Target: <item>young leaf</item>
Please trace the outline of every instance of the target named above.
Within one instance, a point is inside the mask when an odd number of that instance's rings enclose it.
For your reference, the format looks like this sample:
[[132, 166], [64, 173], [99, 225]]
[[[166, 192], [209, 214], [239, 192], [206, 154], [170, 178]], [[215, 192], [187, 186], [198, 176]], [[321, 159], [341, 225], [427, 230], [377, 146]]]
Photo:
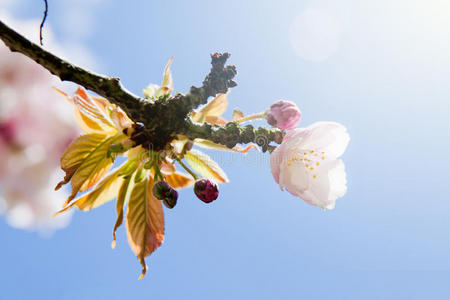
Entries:
[[151, 83], [143, 90], [142, 91], [146, 98], [154, 98], [156, 97], [156, 93], [160, 90], [160, 87], [158, 85]]
[[204, 121], [212, 125], [224, 125], [228, 123], [229, 122], [219, 116], [206, 116]]
[[125, 177], [124, 179], [121, 187], [120, 188], [117, 198], [116, 208], [117, 216], [113, 231], [113, 240], [110, 246], [114, 249], [115, 248], [116, 240], [116, 234], [115, 234], [118, 227], [122, 224], [123, 220], [123, 209], [125, 202], [129, 200], [130, 194], [134, 186], [134, 181], [132, 177], [132, 175]]
[[177, 189], [187, 187], [194, 184], [195, 180], [190, 175], [182, 173], [177, 171], [177, 172], [166, 174], [164, 176], [167, 182], [172, 188]]
[[107, 108], [113, 106], [107, 99], [100, 97], [91, 96], [92, 99], [105, 114], [107, 114]]
[[59, 183], [55, 189], [59, 189], [63, 185], [69, 182], [72, 177], [76, 171], [90, 153], [94, 151], [98, 146], [100, 144], [106, 140], [107, 136], [104, 134], [86, 134], [88, 135], [83, 135], [74, 140], [66, 149], [63, 154], [60, 160], [61, 167], [66, 173], [64, 180]]
[[69, 97], [63, 92], [55, 88], [56, 91], [64, 96], [70, 103], [74, 105], [74, 110], [75, 118], [77, 122], [81, 129], [87, 133], [98, 133], [102, 132], [107, 133], [114, 134], [117, 130], [106, 112], [104, 105], [101, 105], [100, 98], [94, 98], [89, 96], [82, 88], [78, 88], [76, 92], [73, 97]]
[[161, 87], [155, 84], [150, 83], [143, 91], [143, 95], [144, 94], [146, 98], [157, 98], [166, 94], [170, 94], [172, 92], [173, 88], [173, 81], [170, 69], [170, 66], [173, 60], [173, 57], [171, 57], [164, 70], [163, 76], [162, 85]]
[[231, 121], [235, 121], [244, 117], [244, 116], [243, 112], [237, 109], [234, 109]]
[[228, 178], [224, 172], [214, 160], [213, 160], [207, 155], [197, 150], [193, 149], [185, 154], [184, 158], [192, 168], [203, 176], [209, 179], [216, 181], [217, 183], [221, 183], [228, 182]]
[[176, 170], [174, 165], [170, 162], [162, 162], [161, 167], [160, 166], [162, 173], [167, 174], [174, 173]]
[[89, 117], [82, 113], [80, 111], [77, 107], [74, 107], [74, 114], [77, 124], [81, 129], [83, 132], [88, 133], [101, 133], [114, 132], [111, 128], [104, 126], [101, 125], [101, 123], [96, 122]]
[[164, 70], [162, 83], [162, 87], [167, 87], [168, 89], [168, 93], [170, 94], [173, 89], [173, 82], [172, 75], [170, 70], [170, 66], [173, 60], [173, 55], [169, 60]]
[[219, 117], [225, 112], [228, 105], [227, 94], [220, 94], [204, 106], [196, 113], [192, 116], [193, 121], [198, 122], [203, 122], [205, 121], [207, 117]]
[[203, 148], [210, 149], [226, 151], [235, 152], [246, 154], [250, 149], [254, 148], [258, 150], [260, 149], [256, 146], [257, 145], [251, 144], [244, 148], [238, 145], [230, 149], [224, 145], [218, 144], [208, 140], [202, 139], [194, 139], [194, 144], [199, 146]]
[[149, 177], [141, 181], [134, 186], [130, 196], [127, 210], [126, 223], [127, 234], [130, 247], [137, 256], [143, 268], [142, 273], [139, 278], [140, 279], [144, 276], [147, 270], [145, 262], [145, 257], [149, 255], [160, 246], [164, 238], [164, 219], [161, 201], [155, 198], [152, 193], [153, 183], [153, 178]]
[[84, 89], [78, 88], [75, 94], [72, 98], [74, 104], [80, 111], [82, 113], [89, 117], [90, 117], [104, 125], [111, 128], [115, 128], [113, 124], [105, 112], [99, 106], [95, 100], [86, 93]]
[[107, 202], [111, 201], [116, 197], [120, 187], [123, 182], [123, 178], [118, 176], [120, 169], [118, 168], [111, 172], [100, 181], [93, 189], [93, 190], [85, 194], [76, 200], [68, 206], [56, 213], [58, 214], [67, 211], [70, 207], [77, 206], [81, 210], [88, 211], [102, 205]]
[[90, 188], [98, 182], [111, 167], [113, 163], [112, 159], [107, 157], [108, 149], [111, 144], [124, 138], [124, 136], [114, 136], [106, 139], [97, 145], [95, 149], [89, 153], [76, 170], [71, 178], [72, 192], [66, 201], [65, 205], [75, 198], [76, 194], [80, 191], [84, 191]]

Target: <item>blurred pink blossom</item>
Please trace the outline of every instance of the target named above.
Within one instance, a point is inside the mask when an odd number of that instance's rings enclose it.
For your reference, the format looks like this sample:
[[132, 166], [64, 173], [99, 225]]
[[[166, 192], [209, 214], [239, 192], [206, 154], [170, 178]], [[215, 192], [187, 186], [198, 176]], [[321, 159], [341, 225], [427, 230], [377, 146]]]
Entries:
[[52, 216], [61, 206], [65, 198], [64, 191], [53, 192], [53, 185], [59, 176], [59, 159], [65, 148], [78, 134], [70, 107], [51, 87], [61, 85], [60, 81], [43, 68], [21, 54], [12, 53], [2, 44], [0, 48], [0, 209], [5, 214], [7, 221], [10, 225], [18, 228], [42, 231], [46, 232], [66, 226], [70, 219], [70, 214], [66, 214], [53, 218]]

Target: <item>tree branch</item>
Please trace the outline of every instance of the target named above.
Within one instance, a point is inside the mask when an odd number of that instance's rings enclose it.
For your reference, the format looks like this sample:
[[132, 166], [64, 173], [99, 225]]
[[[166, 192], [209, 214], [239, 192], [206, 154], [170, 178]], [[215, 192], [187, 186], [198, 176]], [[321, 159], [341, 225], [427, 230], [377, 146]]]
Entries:
[[78, 84], [104, 97], [121, 108], [136, 124], [142, 124], [135, 133], [139, 135], [139, 140], [147, 140], [146, 145], [156, 150], [162, 149], [173, 138], [174, 134], [183, 134], [192, 139], [201, 138], [225, 145], [231, 148], [238, 143], [247, 143], [254, 142], [261, 146], [265, 152], [270, 142], [281, 143], [284, 132], [277, 129], [267, 129], [263, 127], [255, 129], [250, 125], [243, 127], [233, 122], [229, 123], [224, 127], [193, 123], [188, 116], [191, 111], [201, 105], [207, 103], [208, 98], [219, 93], [225, 93], [237, 84], [232, 80], [237, 73], [234, 65], [224, 65], [231, 54], [211, 54], [212, 69], [203, 82], [202, 87], [192, 87], [187, 95], [178, 94], [171, 98], [159, 99], [155, 101], [138, 97], [124, 88], [118, 78], [97, 74], [70, 63], [45, 50], [36, 44], [30, 41], [0, 21], [0, 38], [12, 52], [19, 52], [27, 56], [64, 81], [70, 81]]
[[118, 78], [108, 77], [104, 75], [96, 74], [80, 67], [74, 65], [60, 58], [45, 50], [36, 44], [30, 41], [0, 21], [0, 37], [7, 47], [13, 52], [19, 52], [27, 56], [64, 81], [70, 81], [78, 84], [106, 98], [123, 109], [128, 114], [131, 109], [139, 107], [142, 99], [134, 95], [130, 92], [123, 88]]
[[285, 134], [284, 131], [274, 128], [269, 129], [264, 127], [255, 128], [251, 125], [241, 126], [234, 122], [229, 122], [224, 126], [214, 126], [207, 123], [200, 124], [196, 124], [188, 120], [181, 133], [191, 139], [200, 138], [209, 140], [227, 146], [228, 148], [232, 148], [237, 144], [255, 143], [261, 147], [263, 152], [267, 151], [271, 142], [279, 144], [281, 143]]

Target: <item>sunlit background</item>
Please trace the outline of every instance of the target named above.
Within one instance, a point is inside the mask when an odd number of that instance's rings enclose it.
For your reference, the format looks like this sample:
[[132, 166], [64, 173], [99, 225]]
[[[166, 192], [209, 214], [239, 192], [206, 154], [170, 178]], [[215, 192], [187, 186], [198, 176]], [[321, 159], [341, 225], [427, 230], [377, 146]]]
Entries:
[[[200, 85], [210, 66], [209, 52], [228, 51], [232, 53], [230, 61], [238, 67], [238, 86], [230, 93], [230, 113], [235, 106], [248, 113], [262, 111], [279, 98], [295, 101], [303, 112], [302, 127], [320, 120], [337, 121], [347, 126], [352, 139], [344, 158], [349, 190], [332, 211], [323, 211], [279, 190], [270, 173], [268, 157], [255, 151], [245, 156], [211, 153], [227, 172], [232, 182], [221, 186], [220, 199], [207, 206], [195, 198], [191, 189], [182, 190], [177, 208], [166, 212], [166, 237], [163, 246], [147, 259], [149, 274], [139, 282], [140, 267], [126, 240], [124, 228], [120, 228], [116, 250], [110, 248], [115, 217], [114, 202], [109, 203], [89, 213], [76, 211], [67, 227], [42, 230], [36, 227], [18, 229], [5, 211], [0, 222], [0, 299], [233, 299], [448, 299], [450, 295], [450, 198], [449, 193], [450, 171], [450, 2], [434, 0], [324, 1], [177, 1], [51, 0], [44, 40], [55, 52], [98, 72], [120, 77], [127, 88], [138, 94], [150, 82], [159, 83], [164, 65], [171, 56], [175, 57], [172, 67], [176, 91], [187, 92], [191, 85]], [[12, 24], [34, 22], [28, 34], [36, 40], [44, 3], [35, 0], [7, 0], [0, 3], [0, 18]], [[65, 85], [67, 93], [73, 91], [75, 86]]]

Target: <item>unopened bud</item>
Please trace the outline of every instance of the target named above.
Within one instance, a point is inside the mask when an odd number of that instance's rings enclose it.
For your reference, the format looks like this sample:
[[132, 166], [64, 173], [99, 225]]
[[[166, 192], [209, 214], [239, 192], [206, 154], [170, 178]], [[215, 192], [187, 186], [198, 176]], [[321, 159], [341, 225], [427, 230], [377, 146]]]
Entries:
[[202, 201], [206, 203], [209, 203], [217, 199], [219, 194], [218, 188], [217, 184], [209, 180], [204, 178], [197, 181], [196, 182], [194, 188], [194, 192], [198, 198]]
[[158, 199], [163, 201], [163, 204], [167, 207], [171, 209], [171, 208], [175, 207], [178, 197], [178, 192], [170, 186], [167, 182], [163, 181], [158, 181], [160, 182], [155, 183], [152, 190], [153, 195]]
[[266, 112], [266, 116], [267, 122], [271, 125], [284, 130], [289, 130], [295, 128], [301, 120], [301, 112], [295, 103], [288, 101], [282, 100], [278, 100], [270, 106], [270, 107]]
[[169, 196], [162, 200], [164, 205], [168, 208], [171, 209], [175, 207], [177, 203], [178, 196], [178, 192], [174, 189], [172, 189]]
[[163, 181], [160, 181], [155, 183], [152, 190], [153, 194], [157, 199], [162, 200], [166, 197], [172, 188], [167, 182]]

